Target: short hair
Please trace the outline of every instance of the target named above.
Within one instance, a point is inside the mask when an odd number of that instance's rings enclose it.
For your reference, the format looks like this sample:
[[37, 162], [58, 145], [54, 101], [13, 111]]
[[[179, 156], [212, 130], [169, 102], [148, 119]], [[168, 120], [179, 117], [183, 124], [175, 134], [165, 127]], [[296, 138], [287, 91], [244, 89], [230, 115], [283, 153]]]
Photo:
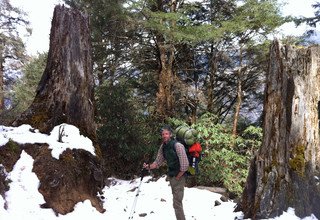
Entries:
[[161, 133], [165, 130], [169, 131], [172, 135], [173, 134], [173, 130], [172, 129], [169, 125], [167, 125], [163, 126], [160, 130], [160, 134]]

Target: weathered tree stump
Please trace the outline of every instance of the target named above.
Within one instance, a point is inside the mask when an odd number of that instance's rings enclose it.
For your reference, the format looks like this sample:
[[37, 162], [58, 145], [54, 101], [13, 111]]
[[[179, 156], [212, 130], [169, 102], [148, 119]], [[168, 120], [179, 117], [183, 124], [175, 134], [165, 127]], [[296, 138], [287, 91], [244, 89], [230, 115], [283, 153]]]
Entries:
[[52, 128], [62, 123], [66, 123], [74, 125], [80, 129], [83, 133], [91, 138], [95, 138], [96, 128], [94, 118], [94, 81], [92, 71], [92, 49], [90, 39], [90, 34], [88, 24], [88, 17], [77, 11], [68, 9], [63, 6], [55, 7], [50, 36], [50, 45], [47, 63], [45, 70], [38, 87], [35, 99], [30, 107], [15, 121], [13, 125], [17, 125], [25, 123], [37, 128], [42, 132], [50, 132]]
[[283, 46], [275, 39], [270, 49], [270, 57], [264, 105], [264, 133], [262, 145], [251, 164], [249, 174], [241, 201], [235, 211], [243, 211], [246, 218], [258, 219], [279, 216], [290, 207], [294, 208], [297, 216], [304, 217], [313, 214], [320, 219], [320, 211], [319, 207], [320, 201], [319, 170], [320, 155], [319, 146], [320, 142], [319, 137], [320, 91], [320, 46], [315, 46], [307, 48], [295, 49], [288, 46]]
[[[47, 63], [44, 73], [38, 87], [35, 99], [29, 108], [18, 118], [13, 122], [13, 126], [17, 126], [23, 124], [28, 124], [43, 133], [50, 133], [54, 127], [64, 123], [70, 124], [79, 128], [81, 134], [88, 137], [93, 141], [95, 148], [96, 156], [85, 150], [79, 149], [68, 149], [61, 154], [58, 160], [51, 156], [50, 150], [46, 144], [35, 144], [19, 145], [21, 150], [17, 153], [17, 157], [10, 157], [11, 160], [19, 158], [22, 148], [34, 158], [34, 165], [33, 170], [37, 175], [41, 183], [39, 187], [39, 191], [44, 197], [46, 203], [41, 205], [42, 208], [51, 208], [57, 213], [64, 214], [73, 211], [74, 205], [87, 199], [90, 200], [92, 205], [100, 212], [104, 211], [102, 203], [100, 199], [97, 195], [103, 186], [103, 182], [100, 156], [100, 149], [96, 142], [96, 127], [94, 119], [95, 108], [94, 105], [94, 82], [92, 70], [91, 47], [88, 17], [79, 11], [59, 5], [55, 7], [54, 12], [50, 36], [50, 45]], [[0, 149], [0, 154], [6, 155], [6, 145]], [[10, 172], [10, 163], [4, 165]]]

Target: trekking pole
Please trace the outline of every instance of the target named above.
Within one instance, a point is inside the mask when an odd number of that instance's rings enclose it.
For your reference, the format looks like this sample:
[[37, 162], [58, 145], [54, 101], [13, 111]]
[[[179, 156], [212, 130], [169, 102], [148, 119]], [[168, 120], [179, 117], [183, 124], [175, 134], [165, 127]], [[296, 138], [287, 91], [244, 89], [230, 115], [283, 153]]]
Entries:
[[140, 188], [142, 183], [143, 177], [147, 175], [150, 172], [147, 169], [143, 168], [140, 173], [140, 181], [137, 192], [135, 196], [134, 202], [130, 213], [129, 219], [133, 219], [133, 215], [135, 211], [135, 209], [137, 202], [138, 197], [140, 192]]

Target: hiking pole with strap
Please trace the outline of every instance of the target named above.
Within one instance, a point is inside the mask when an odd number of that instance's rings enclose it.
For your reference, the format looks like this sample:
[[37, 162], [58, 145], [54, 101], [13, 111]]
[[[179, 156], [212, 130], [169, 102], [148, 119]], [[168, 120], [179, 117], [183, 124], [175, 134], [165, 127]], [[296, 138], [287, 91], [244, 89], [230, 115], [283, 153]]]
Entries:
[[142, 183], [143, 177], [147, 175], [149, 172], [150, 171], [145, 168], [143, 168], [140, 173], [140, 181], [137, 192], [135, 196], [134, 202], [130, 213], [129, 219], [133, 219], [133, 215], [135, 211], [135, 209], [137, 202], [138, 197], [140, 192], [140, 188]]

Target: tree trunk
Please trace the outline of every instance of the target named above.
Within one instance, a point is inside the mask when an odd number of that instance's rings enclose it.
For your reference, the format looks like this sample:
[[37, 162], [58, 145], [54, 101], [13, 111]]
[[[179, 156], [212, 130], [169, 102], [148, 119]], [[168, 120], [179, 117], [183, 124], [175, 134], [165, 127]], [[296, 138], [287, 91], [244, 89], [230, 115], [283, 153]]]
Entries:
[[218, 56], [216, 51], [213, 50], [215, 50], [213, 45], [211, 45], [211, 49], [210, 66], [208, 77], [209, 78], [208, 82], [207, 91], [208, 96], [207, 101], [207, 111], [213, 113], [214, 113], [214, 91], [215, 79], [215, 75], [217, 71], [218, 67], [216, 66], [218, 65], [217, 60], [218, 60], [217, 58]]
[[264, 105], [264, 133], [262, 145], [251, 164], [248, 177], [242, 199], [236, 210], [242, 210], [246, 218], [258, 219], [279, 216], [290, 207], [294, 208], [297, 216], [304, 217], [313, 214], [320, 219], [320, 211], [319, 206], [320, 202], [319, 169], [320, 156], [319, 147], [319, 111], [320, 89], [320, 47], [312, 47], [301, 49], [295, 49], [285, 46], [281, 46], [278, 41], [274, 41], [270, 49], [270, 57]]
[[157, 95], [157, 113], [159, 117], [164, 119], [168, 117], [172, 116], [173, 104], [174, 101], [173, 96], [173, 80], [174, 76], [173, 75], [172, 68], [174, 57], [173, 49], [171, 47], [174, 47], [171, 45], [166, 46], [164, 42], [158, 42], [158, 46], [160, 55], [160, 60], [161, 68], [159, 74], [159, 83]]
[[237, 79], [237, 97], [235, 106], [235, 110], [233, 124], [233, 129], [232, 133], [233, 137], [236, 137], [237, 135], [237, 129], [239, 118], [240, 112], [242, 101], [242, 87], [241, 82], [242, 84], [240, 73], [241, 75], [241, 70], [239, 70], [237, 74], [238, 74]]
[[74, 125], [80, 129], [83, 134], [94, 139], [96, 135], [96, 128], [94, 120], [94, 82], [92, 72], [91, 48], [90, 35], [88, 25], [88, 17], [84, 16], [77, 12], [61, 7], [57, 7], [54, 12], [54, 17], [52, 21], [52, 27], [50, 37], [50, 46], [47, 64], [44, 73], [38, 86], [36, 96], [32, 104], [13, 124], [16, 125], [26, 123], [38, 128], [42, 132], [48, 133], [56, 126], [62, 123], [66, 123]]
[[3, 63], [4, 63], [1, 51], [0, 54], [0, 113], [3, 109], [4, 111], [4, 68]]
[[[40, 181], [39, 190], [47, 203], [40, 205], [44, 208], [52, 208], [56, 213], [65, 214], [73, 211], [74, 207], [77, 203], [89, 199], [91, 203], [98, 211], [103, 212], [103, 206], [98, 194], [103, 186], [103, 180], [101, 160], [101, 152], [96, 140], [96, 127], [94, 119], [94, 85], [92, 69], [90, 34], [88, 24], [88, 17], [77, 10], [69, 9], [62, 6], [55, 6], [50, 37], [50, 45], [47, 63], [44, 73], [38, 87], [35, 99], [29, 108], [17, 119], [13, 122], [13, 126], [17, 126], [23, 124], [29, 124], [34, 128], [44, 133], [50, 133], [54, 127], [64, 123], [70, 124], [75, 126], [80, 129], [80, 134], [90, 138], [93, 142], [95, 149], [96, 156], [83, 149], [66, 149], [57, 160], [51, 156], [51, 151], [46, 144], [38, 144], [19, 147], [24, 150], [33, 157], [34, 161], [33, 169]], [[4, 146], [0, 151], [5, 150]]]
[[[173, 94], [174, 80], [173, 65], [175, 57], [174, 53], [175, 49], [173, 44], [169, 42], [166, 42], [165, 38], [161, 34], [157, 34], [156, 38], [157, 42], [156, 41], [159, 52], [159, 60], [160, 64], [159, 77], [159, 82], [158, 91], [156, 95], [157, 105], [157, 114], [161, 119], [165, 119], [168, 117], [173, 116], [173, 112], [174, 98]], [[171, 0], [170, 5], [170, 12], [172, 13], [176, 11], [176, 0]], [[159, 11], [163, 11], [164, 4], [162, 1], [159, 1]], [[171, 26], [175, 26], [175, 22], [172, 22]]]
[[237, 75], [236, 80], [237, 78], [237, 96], [236, 100], [234, 116], [233, 125], [233, 129], [232, 134], [235, 139], [237, 135], [237, 130], [240, 113], [240, 111], [242, 103], [242, 96], [243, 98], [242, 92], [243, 94], [242, 87], [242, 76], [243, 72], [242, 61], [242, 46], [240, 46], [239, 57], [239, 69], [236, 73]]

